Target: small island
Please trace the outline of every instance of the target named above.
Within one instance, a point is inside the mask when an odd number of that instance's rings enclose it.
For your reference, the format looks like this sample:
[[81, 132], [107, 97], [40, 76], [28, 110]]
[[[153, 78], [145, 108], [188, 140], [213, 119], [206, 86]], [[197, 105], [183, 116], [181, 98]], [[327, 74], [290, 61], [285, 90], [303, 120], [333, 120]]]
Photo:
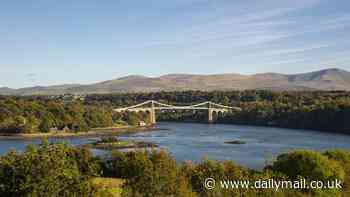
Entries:
[[159, 147], [155, 144], [150, 142], [140, 142], [125, 140], [121, 140], [116, 137], [110, 137], [102, 137], [101, 139], [94, 142], [84, 146], [88, 146], [92, 148], [98, 149], [109, 150], [125, 149], [132, 148], [154, 148]]
[[246, 144], [246, 142], [241, 140], [233, 140], [231, 141], [227, 141], [224, 143], [229, 144]]

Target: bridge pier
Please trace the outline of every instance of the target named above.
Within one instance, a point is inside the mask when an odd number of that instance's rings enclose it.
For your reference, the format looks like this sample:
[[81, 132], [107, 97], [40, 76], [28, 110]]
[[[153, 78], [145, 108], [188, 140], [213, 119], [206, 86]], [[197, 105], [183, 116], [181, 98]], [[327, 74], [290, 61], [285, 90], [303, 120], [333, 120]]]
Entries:
[[152, 124], [156, 124], [156, 120], [155, 109], [152, 109], [151, 107], [150, 114], [150, 123]]
[[214, 119], [213, 121], [213, 110], [209, 108], [208, 111], [208, 123], [213, 123]]
[[155, 109], [154, 102], [152, 99], [151, 103], [150, 114], [150, 123], [152, 124], [156, 124], [156, 120]]

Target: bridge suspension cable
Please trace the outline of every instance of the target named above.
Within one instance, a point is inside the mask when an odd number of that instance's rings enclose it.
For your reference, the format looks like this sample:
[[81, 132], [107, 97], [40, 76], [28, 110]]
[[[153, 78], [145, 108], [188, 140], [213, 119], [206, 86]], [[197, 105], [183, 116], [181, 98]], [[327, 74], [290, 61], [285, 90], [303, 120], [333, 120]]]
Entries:
[[145, 105], [149, 104], [151, 101], [150, 100], [134, 105], [122, 108], [118, 108], [118, 110], [125, 110], [139, 107]]
[[114, 111], [120, 112], [127, 111], [136, 111], [134, 112], [146, 111], [150, 113], [150, 121], [153, 125], [154, 124], [156, 123], [156, 119], [155, 110], [177, 110], [175, 109], [184, 110], [208, 110], [208, 122], [213, 122], [213, 114], [214, 112], [221, 113], [219, 112], [224, 113], [229, 111], [230, 110], [236, 110], [240, 111], [241, 109], [237, 107], [232, 107], [219, 104], [208, 101], [197, 104], [185, 106], [178, 106], [167, 104], [152, 100], [149, 100], [135, 105], [129, 106], [127, 107], [114, 109]]

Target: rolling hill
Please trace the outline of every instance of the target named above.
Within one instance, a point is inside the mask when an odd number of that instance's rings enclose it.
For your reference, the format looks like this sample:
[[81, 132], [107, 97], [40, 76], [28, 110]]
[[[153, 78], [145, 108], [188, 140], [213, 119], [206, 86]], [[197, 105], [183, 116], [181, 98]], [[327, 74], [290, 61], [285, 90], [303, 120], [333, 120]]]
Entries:
[[257, 89], [262, 89], [279, 91], [288, 90], [298, 91], [305, 90], [350, 90], [350, 72], [343, 70], [342, 69], [327, 69], [308, 73], [292, 74], [266, 73], [250, 75], [232, 74], [201, 75], [181, 74], [171, 74], [158, 77], [150, 77], [134, 75], [87, 85], [74, 84], [42, 87], [41, 86], [35, 87], [16, 89], [12, 89], [4, 87], [0, 89], [0, 94], [9, 95], [51, 95], [68, 93], [73, 94], [98, 94], [109, 93], [132, 92], [145, 92], [168, 91], [197, 90], [209, 91], [214, 90], [234, 90]]

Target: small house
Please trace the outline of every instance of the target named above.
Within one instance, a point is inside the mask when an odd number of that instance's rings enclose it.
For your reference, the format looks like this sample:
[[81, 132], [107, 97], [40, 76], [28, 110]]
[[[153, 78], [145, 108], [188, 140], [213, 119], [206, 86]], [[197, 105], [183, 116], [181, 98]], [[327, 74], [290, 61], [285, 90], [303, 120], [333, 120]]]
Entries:
[[147, 125], [144, 121], [140, 121], [139, 124], [139, 126], [144, 127], [142, 126], [147, 126]]

